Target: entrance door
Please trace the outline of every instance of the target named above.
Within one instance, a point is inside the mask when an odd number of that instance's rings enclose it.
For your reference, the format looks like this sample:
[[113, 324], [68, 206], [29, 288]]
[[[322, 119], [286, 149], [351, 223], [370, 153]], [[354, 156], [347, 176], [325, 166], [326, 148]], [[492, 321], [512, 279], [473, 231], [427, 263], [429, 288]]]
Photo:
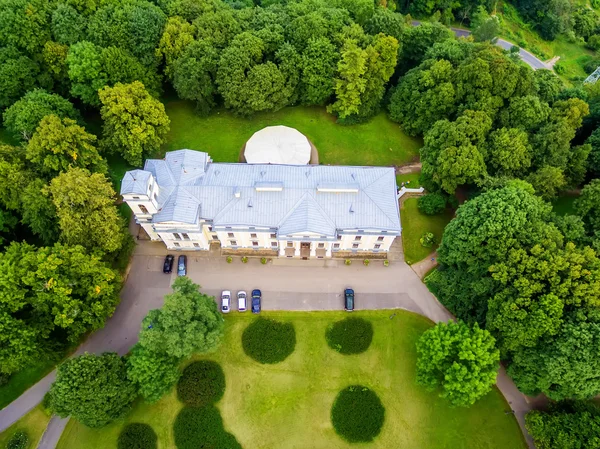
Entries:
[[307, 261], [310, 255], [310, 247], [311, 243], [309, 242], [301, 242], [301, 249], [300, 254], [302, 259]]

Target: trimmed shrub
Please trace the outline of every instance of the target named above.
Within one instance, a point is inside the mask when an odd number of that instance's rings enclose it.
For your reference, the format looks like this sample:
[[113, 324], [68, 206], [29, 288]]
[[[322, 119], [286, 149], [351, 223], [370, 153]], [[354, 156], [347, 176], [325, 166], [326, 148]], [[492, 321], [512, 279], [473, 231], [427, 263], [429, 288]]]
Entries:
[[385, 409], [378, 397], [374, 392], [366, 387], [358, 385], [354, 385], [346, 388], [339, 393], [334, 402], [331, 412], [331, 417], [332, 423], [337, 434], [347, 441], [352, 443], [357, 442], [370, 442], [379, 434], [384, 422], [385, 413]]
[[386, 267], [388, 267], [390, 263], [390, 261], [386, 259], [386, 260], [383, 261], [383, 265]]
[[373, 333], [373, 327], [371, 322], [361, 318], [351, 317], [331, 324], [327, 329], [326, 334], [326, 339], [329, 346], [336, 351], [346, 355], [362, 353], [368, 349], [372, 341]]
[[364, 259], [363, 262], [364, 265], [367, 266], [370, 264], [370, 260], [368, 259]]
[[433, 246], [436, 242], [436, 240], [434, 234], [430, 232], [426, 232], [421, 236], [420, 241], [421, 245], [424, 247], [429, 248]]
[[247, 263], [248, 262], [248, 258], [245, 256], [244, 255], [241, 259], [241, 260], [243, 263]]
[[263, 264], [263, 265], [267, 263], [267, 258], [263, 257], [262, 259], [261, 257], [261, 264]]
[[435, 215], [441, 213], [445, 209], [446, 205], [446, 200], [444, 196], [438, 193], [431, 193], [421, 196], [418, 200], [418, 209], [423, 213], [429, 215]]
[[213, 361], [204, 360], [191, 363], [185, 368], [177, 385], [177, 394], [180, 401], [188, 405], [196, 407], [212, 404], [219, 401], [223, 396], [225, 389], [225, 377], [222, 369], [219, 364]]
[[294, 350], [296, 342], [296, 336], [294, 327], [292, 323], [285, 323], [270, 319], [258, 318], [245, 329], [242, 336], [242, 341], [244, 352], [250, 357], [259, 363], [268, 364], [273, 364], [281, 362], [287, 358]]
[[153, 429], [150, 425], [142, 423], [131, 423], [124, 427], [118, 438], [117, 449], [157, 449], [157, 436]]
[[225, 431], [223, 427], [223, 423], [218, 409], [212, 405], [201, 407], [186, 407], [181, 410], [176, 419], [174, 425], [174, 434], [175, 444], [178, 449], [196, 449], [200, 448], [221, 449], [242, 449], [242, 447], [233, 435]]
[[231, 256], [227, 256], [226, 260], [228, 264], [229, 263], [232, 263], [233, 259]]
[[350, 259], [345, 259], [344, 264], [348, 266], [352, 264], [352, 260]]
[[17, 431], [10, 439], [6, 445], [6, 449], [26, 449], [28, 445], [29, 441], [28, 434], [24, 431]]

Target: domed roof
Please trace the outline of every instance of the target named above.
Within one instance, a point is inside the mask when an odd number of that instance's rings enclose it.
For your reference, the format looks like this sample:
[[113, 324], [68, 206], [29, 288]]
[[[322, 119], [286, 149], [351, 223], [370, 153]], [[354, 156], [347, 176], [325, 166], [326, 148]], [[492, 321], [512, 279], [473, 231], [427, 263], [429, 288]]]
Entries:
[[307, 138], [296, 129], [281, 125], [277, 126], [270, 126], [256, 132], [246, 143], [244, 154], [247, 163], [254, 164], [273, 164], [304, 165], [309, 163], [311, 155], [311, 146]]

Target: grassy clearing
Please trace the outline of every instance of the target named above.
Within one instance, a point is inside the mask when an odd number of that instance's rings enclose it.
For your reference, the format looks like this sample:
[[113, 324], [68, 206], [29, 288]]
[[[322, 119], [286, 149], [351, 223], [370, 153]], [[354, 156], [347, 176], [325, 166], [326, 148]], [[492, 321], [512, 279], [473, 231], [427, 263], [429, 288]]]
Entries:
[[50, 419], [50, 418], [42, 409], [40, 405], [32, 410], [9, 428], [0, 434], [0, 448], [5, 448], [11, 437], [18, 431], [24, 431], [28, 434], [29, 442], [27, 449], [35, 449], [37, 446]]
[[0, 388], [0, 409], [3, 408], [18, 397], [25, 391], [53, 370], [57, 360], [44, 360], [34, 365], [24, 369], [16, 373], [11, 376], [8, 383]]
[[574, 206], [574, 202], [578, 197], [578, 195], [562, 195], [552, 201], [553, 211], [559, 215], [571, 215], [575, 214]]
[[243, 145], [255, 132], [267, 126], [276, 125], [286, 125], [297, 129], [308, 137], [318, 149], [320, 164], [345, 165], [401, 165], [418, 158], [418, 150], [422, 145], [422, 139], [409, 137], [402, 132], [398, 124], [391, 122], [383, 112], [366, 124], [350, 126], [339, 125], [331, 115], [327, 114], [324, 108], [314, 107], [289, 107], [273, 113], [262, 113], [249, 118], [240, 118], [224, 110], [216, 111], [206, 118], [195, 115], [193, 103], [184, 101], [169, 101], [165, 106], [171, 121], [171, 130], [163, 150], [168, 151], [186, 148], [208, 152], [216, 162], [237, 162]]
[[396, 175], [396, 181], [398, 186], [401, 187], [404, 181], [406, 188], [417, 188], [421, 187], [419, 179], [421, 172], [414, 172], [416, 173], [402, 174]]
[[559, 36], [553, 41], [544, 41], [529, 23], [524, 22], [514, 6], [504, 0], [497, 8], [497, 13], [501, 18], [501, 28], [500, 37], [504, 38], [531, 52], [544, 61], [551, 59], [555, 56], [559, 56], [561, 65], [565, 67], [566, 72], [560, 77], [568, 83], [574, 78], [587, 76], [583, 68], [583, 64], [594, 55], [594, 52], [585, 48], [581, 43], [567, 41], [566, 36]]
[[[358, 311], [354, 314], [373, 323], [374, 335], [370, 348], [362, 354], [348, 356], [340, 354], [327, 346], [325, 336], [328, 325], [347, 317], [346, 312], [283, 312], [263, 313], [266, 317], [293, 323], [297, 334], [296, 350], [286, 359], [277, 365], [260, 364], [244, 354], [241, 341], [242, 332], [255, 318], [248, 314], [231, 314], [225, 317], [226, 325], [224, 340], [218, 351], [205, 357], [219, 363], [225, 372], [226, 383], [225, 394], [217, 404], [224, 427], [245, 449], [289, 449], [298, 448], [323, 449], [339, 449], [352, 447], [336, 434], [331, 423], [331, 407], [339, 392], [350, 385], [363, 385], [376, 393], [385, 408], [385, 420], [380, 433], [373, 442], [360, 446], [364, 449], [443, 449], [522, 449], [526, 447], [514, 416], [505, 412], [509, 408], [496, 388], [471, 408], [452, 408], [435, 393], [430, 393], [415, 384], [416, 340], [433, 324], [426, 318], [399, 310], [393, 320], [389, 319], [390, 311]], [[71, 420], [58, 445], [58, 449], [103, 449], [115, 447], [121, 429], [129, 422], [148, 423], [157, 432], [160, 449], [175, 449], [173, 425], [178, 414], [184, 407], [173, 392], [152, 406], [138, 402], [126, 420], [96, 430], [87, 428]]]
[[[445, 226], [449, 223], [453, 216], [452, 212], [446, 211], [441, 214], [432, 216], [426, 215], [420, 212], [417, 206], [418, 198], [408, 198], [402, 204], [401, 213], [402, 235], [405, 261], [409, 264], [415, 263], [423, 259], [436, 250], [439, 245]], [[432, 247], [428, 248], [421, 246], [420, 239], [424, 232], [430, 232], [434, 234], [437, 243]]]

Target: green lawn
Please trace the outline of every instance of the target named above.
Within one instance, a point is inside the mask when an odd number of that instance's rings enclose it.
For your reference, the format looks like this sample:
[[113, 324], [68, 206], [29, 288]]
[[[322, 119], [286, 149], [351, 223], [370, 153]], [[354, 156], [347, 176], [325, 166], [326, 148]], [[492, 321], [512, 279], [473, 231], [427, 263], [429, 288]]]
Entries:
[[566, 215], [575, 214], [574, 207], [573, 208], [574, 201], [579, 197], [576, 195], [562, 195], [552, 201], [553, 211], [559, 215]]
[[[221, 364], [226, 378], [225, 394], [218, 403], [225, 429], [233, 434], [245, 449], [333, 449], [354, 447], [340, 438], [333, 430], [330, 419], [331, 406], [338, 392], [349, 385], [361, 384], [375, 391], [386, 409], [385, 420], [381, 433], [372, 443], [360, 444], [360, 448], [445, 449], [525, 449], [523, 438], [513, 415], [504, 413], [509, 408], [496, 388], [471, 408], [452, 408], [435, 393], [427, 392], [415, 384], [416, 339], [432, 325], [429, 320], [408, 312], [396, 311], [392, 320], [390, 311], [369, 311], [353, 313], [372, 322], [374, 329], [372, 345], [364, 353], [350, 356], [341, 354], [328, 347], [325, 337], [328, 324], [348, 316], [343, 312], [292, 312], [262, 313], [268, 317], [294, 322], [297, 342], [295, 350], [284, 362], [273, 365], [261, 365], [244, 354], [241, 343], [242, 332], [255, 317], [248, 313], [227, 315], [224, 341], [218, 352], [207, 357]], [[174, 449], [172, 425], [182, 406], [173, 393], [151, 406], [138, 402], [126, 420], [96, 430], [86, 428], [71, 419], [57, 447], [61, 449], [115, 449], [119, 433], [125, 423], [138, 422], [150, 424], [158, 435], [160, 449]]]
[[297, 129], [308, 137], [318, 149], [320, 164], [343, 165], [401, 165], [418, 158], [418, 151], [422, 144], [422, 139], [409, 137], [401, 131], [399, 125], [389, 120], [383, 112], [366, 124], [343, 126], [335, 123], [335, 119], [321, 107], [289, 107], [273, 113], [262, 113], [249, 118], [241, 118], [223, 110], [216, 111], [206, 118], [195, 115], [193, 103], [184, 101], [168, 101], [165, 106], [171, 121], [171, 130], [163, 150], [168, 151], [186, 148], [208, 152], [216, 162], [237, 162], [241, 148], [254, 132], [271, 125], [286, 125]]
[[[402, 237], [405, 261], [409, 264], [415, 263], [423, 259], [436, 250], [441, 239], [445, 227], [453, 217], [452, 211], [446, 211], [442, 214], [431, 216], [423, 214], [419, 211], [417, 206], [418, 198], [408, 198], [403, 202], [401, 210]], [[437, 244], [430, 248], [423, 247], [419, 241], [424, 232], [432, 232], [435, 236]]]
[[416, 173], [402, 174], [396, 175], [396, 180], [398, 187], [402, 187], [402, 182], [409, 183], [405, 185], [408, 188], [417, 188], [421, 187], [419, 179], [421, 172], [414, 172]]
[[30, 387], [36, 383], [47, 374], [52, 371], [56, 363], [56, 360], [44, 360], [32, 366], [28, 367], [17, 373], [11, 376], [8, 383], [0, 388], [0, 409], [3, 408], [19, 396]]
[[41, 406], [35, 408], [6, 430], [0, 434], [0, 448], [5, 448], [11, 437], [19, 430], [27, 432], [29, 439], [29, 444], [26, 449], [35, 449], [45, 430], [50, 418], [42, 409]]

